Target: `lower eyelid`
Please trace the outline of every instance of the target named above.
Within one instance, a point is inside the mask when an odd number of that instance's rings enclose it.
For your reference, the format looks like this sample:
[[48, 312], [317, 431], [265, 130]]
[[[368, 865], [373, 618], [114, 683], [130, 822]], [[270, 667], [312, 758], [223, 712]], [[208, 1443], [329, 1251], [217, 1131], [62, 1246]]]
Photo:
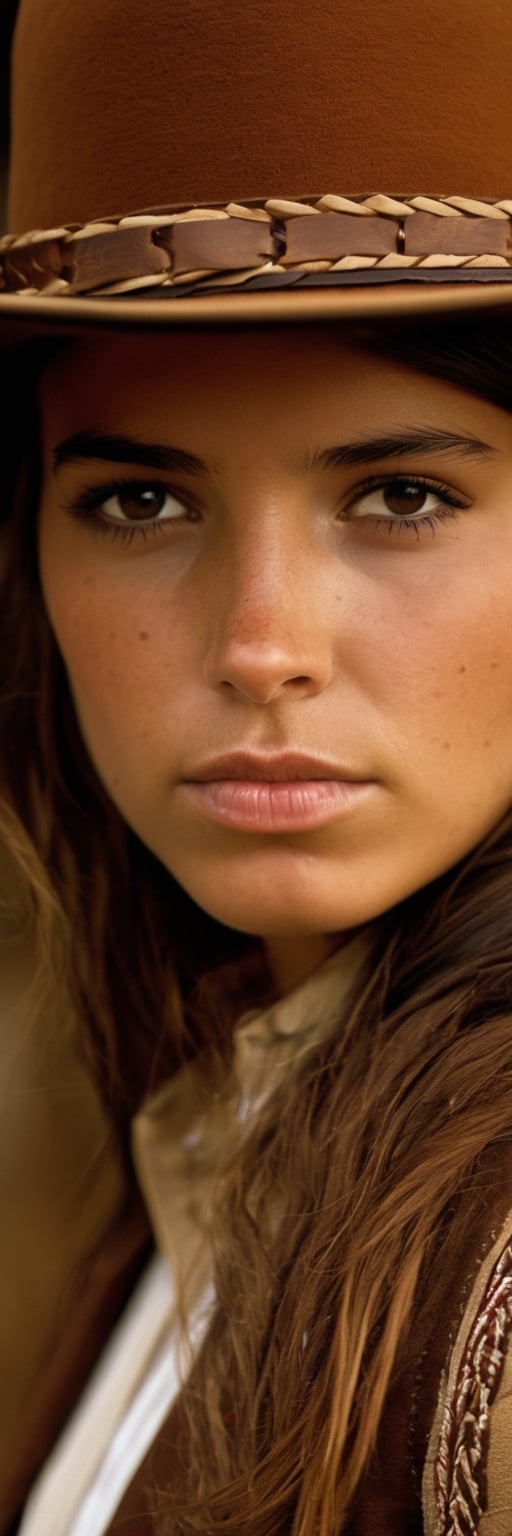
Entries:
[[[421, 476], [403, 475], [389, 477], [379, 480], [368, 481], [354, 493], [342, 513], [349, 521], [386, 521], [386, 511], [357, 515], [357, 508], [364, 505], [365, 500], [380, 492], [384, 492], [392, 486], [417, 486], [427, 496], [437, 498], [437, 509], [448, 512], [468, 509], [471, 504], [469, 498], [465, 498], [444, 484], [432, 482]], [[433, 517], [436, 511], [435, 507], [425, 512], [420, 509], [416, 512], [404, 512], [401, 517], [420, 523], [422, 517]], [[390, 522], [399, 522], [400, 514], [387, 513]]]
[[364, 497], [359, 504], [361, 511], [353, 514], [351, 520], [355, 522], [388, 521], [392, 523], [406, 522], [419, 523], [424, 519], [438, 516], [455, 514], [459, 509], [453, 503], [434, 495], [436, 494], [429, 491], [428, 495], [432, 500], [429, 505], [425, 497], [425, 504], [416, 510], [404, 508], [402, 512], [394, 511], [384, 505], [382, 510], [368, 510]]
[[[63, 510], [74, 519], [86, 523], [91, 529], [99, 532], [132, 529], [136, 532], [138, 528], [165, 527], [185, 521], [197, 521], [200, 514], [189, 498], [179, 495], [174, 488], [158, 481], [126, 480], [120, 479], [103, 485], [87, 487], [69, 502], [63, 504]], [[129, 518], [104, 511], [110, 502], [114, 503], [123, 497], [140, 496], [145, 491], [156, 492], [165, 502], [167, 498], [175, 504], [175, 515], [162, 516], [163, 508], [158, 508], [154, 515]]]
[[97, 506], [96, 513], [105, 521], [116, 526], [128, 527], [148, 526], [153, 523], [168, 524], [182, 520], [187, 518], [187, 509], [178, 504], [180, 509], [175, 516], [171, 515], [164, 516], [162, 509], [153, 515], [132, 518], [115, 514], [106, 510], [110, 501], [115, 501], [117, 497], [111, 497]]

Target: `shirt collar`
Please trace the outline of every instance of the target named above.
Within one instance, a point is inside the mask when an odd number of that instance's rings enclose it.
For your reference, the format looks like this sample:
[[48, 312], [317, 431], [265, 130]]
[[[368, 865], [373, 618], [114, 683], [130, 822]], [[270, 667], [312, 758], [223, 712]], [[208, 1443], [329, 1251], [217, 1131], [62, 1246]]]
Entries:
[[187, 1298], [192, 1305], [208, 1282], [211, 1265], [206, 1235], [214, 1181], [229, 1127], [253, 1117], [297, 1060], [328, 1036], [342, 1016], [359, 979], [367, 953], [366, 940], [360, 934], [326, 960], [296, 988], [265, 1010], [245, 1013], [235, 1030], [233, 1068], [213, 1068], [207, 1077], [192, 1066], [183, 1068], [150, 1098], [133, 1121], [133, 1153], [138, 1176], [159, 1247], [168, 1258], [181, 1290], [188, 1275]]

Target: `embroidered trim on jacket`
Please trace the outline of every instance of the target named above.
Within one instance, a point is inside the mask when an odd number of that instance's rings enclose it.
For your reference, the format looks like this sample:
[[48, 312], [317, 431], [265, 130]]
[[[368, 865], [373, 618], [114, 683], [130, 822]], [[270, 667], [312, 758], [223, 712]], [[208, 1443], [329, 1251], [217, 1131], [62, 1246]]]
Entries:
[[434, 1467], [434, 1485], [438, 1516], [437, 1536], [477, 1536], [479, 1521], [487, 1507], [486, 1470], [489, 1429], [489, 1410], [498, 1390], [503, 1370], [508, 1338], [512, 1325], [512, 1243], [507, 1245], [494, 1268], [484, 1297], [469, 1334], [452, 1394], [445, 1406], [438, 1450]]

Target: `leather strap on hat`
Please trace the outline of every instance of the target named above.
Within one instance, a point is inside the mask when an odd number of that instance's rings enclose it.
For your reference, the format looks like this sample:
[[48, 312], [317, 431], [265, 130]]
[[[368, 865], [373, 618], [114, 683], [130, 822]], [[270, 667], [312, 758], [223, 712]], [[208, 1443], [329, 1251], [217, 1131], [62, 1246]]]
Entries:
[[9, 236], [0, 241], [0, 283], [4, 292], [68, 297], [79, 295], [112, 296], [150, 287], [179, 290], [182, 285], [237, 288], [255, 277], [295, 276], [297, 282], [310, 273], [338, 275], [341, 284], [346, 273], [367, 274], [370, 269], [449, 269], [453, 279], [459, 271], [484, 267], [489, 277], [493, 268], [501, 278], [505, 269], [512, 269], [512, 200], [494, 202], [453, 196], [439, 199], [421, 196], [399, 199], [383, 195], [353, 198], [330, 194], [317, 199], [279, 199], [209, 208], [177, 208], [30, 233], [19, 238]]

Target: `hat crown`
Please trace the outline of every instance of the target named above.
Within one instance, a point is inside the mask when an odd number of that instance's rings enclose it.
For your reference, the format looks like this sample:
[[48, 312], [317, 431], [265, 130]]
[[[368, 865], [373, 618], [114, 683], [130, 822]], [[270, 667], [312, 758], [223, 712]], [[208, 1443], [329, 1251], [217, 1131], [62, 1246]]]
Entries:
[[282, 196], [299, 197], [326, 192], [458, 195], [499, 199], [512, 190], [512, 148], [509, 123], [512, 58], [512, 7], [495, 0], [435, 0], [369, 0], [357, 6], [350, 0], [272, 0], [186, 0], [107, 0], [21, 0], [14, 45], [9, 227], [16, 232], [91, 220], [106, 215], [179, 204], [204, 204]]

